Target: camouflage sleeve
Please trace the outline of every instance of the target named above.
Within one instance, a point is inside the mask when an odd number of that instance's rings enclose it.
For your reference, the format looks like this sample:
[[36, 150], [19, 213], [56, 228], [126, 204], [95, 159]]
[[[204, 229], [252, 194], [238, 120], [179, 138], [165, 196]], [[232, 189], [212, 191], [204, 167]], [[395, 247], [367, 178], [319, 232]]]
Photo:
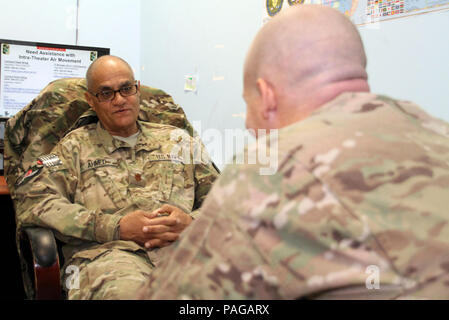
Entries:
[[[150, 280], [140, 293], [140, 297], [152, 299], [293, 299], [301, 298], [386, 299], [402, 297], [447, 297], [448, 252], [447, 209], [449, 131], [447, 125], [428, 118], [419, 126], [422, 116], [416, 116], [402, 102], [394, 110], [376, 98], [375, 103], [365, 103], [355, 100], [352, 105], [340, 102], [341, 107], [320, 117], [303, 121], [300, 131], [287, 131], [280, 140], [279, 165], [275, 174], [262, 176], [257, 165], [228, 166], [215, 183], [202, 207], [202, 215], [183, 232], [178, 241], [169, 247], [163, 261], [150, 276]], [[383, 118], [395, 126], [382, 126]], [[329, 113], [335, 116], [328, 121]]]
[[75, 143], [57, 144], [52, 153], [53, 165], [44, 165], [38, 160], [37, 165], [33, 166], [18, 184], [16, 195], [18, 199], [17, 214], [18, 227], [39, 226], [53, 229], [59, 239], [65, 242], [71, 242], [76, 239], [80, 239], [102, 243], [118, 239], [118, 224], [121, 216], [106, 214], [100, 211], [89, 210], [80, 203], [74, 203], [74, 198], [79, 181], [80, 171], [78, 157], [79, 149]]
[[198, 145], [200, 146], [201, 154], [201, 159], [196, 159], [194, 166], [195, 195], [195, 200], [193, 210], [190, 214], [193, 219], [197, 219], [200, 215], [200, 208], [207, 195], [212, 187], [213, 183], [218, 178], [219, 173], [214, 166], [203, 144], [199, 141]]
[[[243, 184], [236, 188], [236, 184], [232, 181], [234, 177], [234, 171], [230, 170], [228, 166], [214, 185], [207, 198], [202, 208], [202, 214], [181, 236], [181, 240], [175, 243], [165, 254], [165, 260], [150, 277], [150, 281], [140, 292], [140, 298], [155, 299], [244, 299], [251, 298], [251, 285], [264, 286], [262, 278], [258, 278], [263, 273], [256, 273], [271, 265], [268, 258], [259, 250], [250, 237], [238, 223], [239, 215], [242, 211], [240, 205], [244, 204], [241, 200], [250, 198]], [[268, 292], [274, 283], [267, 282]], [[234, 201], [224, 201], [230, 198]], [[253, 270], [255, 277], [251, 278]]]
[[374, 264], [383, 268], [382, 279], [387, 283], [392, 281], [393, 274], [388, 270], [388, 264], [376, 252], [375, 241], [367, 240], [372, 248], [368, 250], [359, 244], [369, 236], [366, 223], [357, 219], [340, 204], [320, 181], [309, 172], [297, 166], [293, 170], [284, 170], [273, 176], [261, 176], [257, 170], [248, 169], [242, 170], [235, 166], [228, 166], [214, 185], [202, 208], [202, 216], [193, 223], [167, 253], [165, 261], [150, 275], [150, 280], [140, 293], [140, 298], [159, 299], [293, 299], [310, 296], [337, 287], [356, 287], [366, 294], [367, 266]]

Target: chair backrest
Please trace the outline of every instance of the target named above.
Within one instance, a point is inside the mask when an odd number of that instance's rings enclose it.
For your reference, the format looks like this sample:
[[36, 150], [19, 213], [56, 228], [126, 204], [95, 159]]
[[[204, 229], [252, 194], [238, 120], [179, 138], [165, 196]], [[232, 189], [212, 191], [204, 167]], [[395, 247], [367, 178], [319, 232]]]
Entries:
[[[84, 125], [99, 121], [96, 115], [83, 96], [87, 89], [84, 78], [68, 78], [54, 81], [50, 83], [40, 92], [38, 96], [14, 116], [7, 121], [5, 128], [5, 149], [4, 168], [5, 176], [15, 208], [15, 187], [17, 179], [22, 176], [39, 155], [49, 153], [61, 138], [74, 129]], [[184, 129], [193, 136], [194, 130], [181, 107], [174, 103], [172, 97], [161, 90], [141, 85], [141, 94], [139, 120], [167, 124]]]

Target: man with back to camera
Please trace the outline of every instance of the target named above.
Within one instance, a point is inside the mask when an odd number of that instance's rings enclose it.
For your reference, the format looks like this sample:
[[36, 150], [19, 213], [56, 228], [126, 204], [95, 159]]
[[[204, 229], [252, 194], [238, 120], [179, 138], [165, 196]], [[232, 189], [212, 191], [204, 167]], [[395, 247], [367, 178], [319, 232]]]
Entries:
[[336, 10], [319, 5], [298, 5], [280, 14], [265, 24], [255, 38], [247, 56], [244, 69], [244, 96], [247, 106], [247, 129], [277, 129], [278, 148], [269, 152], [278, 152], [278, 167], [275, 175], [260, 175], [261, 165], [229, 165], [222, 172], [202, 206], [202, 215], [167, 252], [168, 258], [150, 277], [150, 281], [140, 292], [139, 298], [156, 299], [384, 299], [411, 298], [449, 299], [449, 291], [449, 125], [430, 116], [414, 104], [370, 93], [367, 80], [365, 52], [358, 31], [348, 18]]
[[[180, 136], [177, 128], [167, 125], [138, 121], [140, 90], [140, 82], [135, 80], [131, 67], [123, 59], [113, 56], [102, 56], [93, 62], [87, 71], [86, 78], [88, 90], [84, 96], [99, 118], [99, 122], [82, 127], [67, 134], [48, 155], [39, 158], [31, 170], [32, 174], [25, 175], [18, 183], [18, 220], [20, 227], [41, 226], [53, 229], [57, 238], [65, 243], [63, 248], [65, 263], [62, 281], [69, 299], [131, 299], [157, 264], [164, 247], [171, 244], [199, 213], [199, 207], [217, 176], [217, 172], [210, 163], [193, 159], [194, 141], [188, 136]], [[181, 148], [177, 137], [187, 144], [187, 152]], [[78, 281], [72, 282], [75, 268], [79, 273]]]

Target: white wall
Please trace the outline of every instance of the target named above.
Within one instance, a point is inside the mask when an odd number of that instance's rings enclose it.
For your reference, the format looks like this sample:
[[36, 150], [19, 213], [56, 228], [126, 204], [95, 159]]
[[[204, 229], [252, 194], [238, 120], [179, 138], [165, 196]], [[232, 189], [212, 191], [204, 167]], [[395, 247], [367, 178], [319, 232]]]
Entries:
[[140, 79], [140, 56], [141, 52], [140, 43], [141, 35], [140, 37], [141, 27], [140, 14], [141, 0], [80, 0], [79, 19], [79, 40], [78, 45], [85, 46], [107, 47], [111, 49], [110, 54], [119, 56], [127, 61], [134, 70], [136, 79]]
[[[216, 128], [222, 132], [227, 128], [244, 128], [245, 105], [241, 96], [242, 90], [242, 69], [245, 55], [252, 39], [261, 26], [265, 13], [263, 9], [264, 0], [199, 0], [191, 1], [169, 0], [161, 1], [143, 0], [141, 6], [142, 83], [160, 88], [171, 94], [174, 98], [185, 110], [190, 121], [201, 121], [201, 128], [195, 126], [197, 130]], [[447, 33], [449, 29], [449, 11], [441, 11], [378, 23], [379, 29], [360, 27], [361, 36], [365, 43], [368, 59], [369, 82], [373, 92], [388, 95], [399, 99], [412, 100], [434, 115], [449, 121], [449, 43]], [[184, 92], [184, 76], [197, 73], [199, 77], [198, 93]], [[212, 156], [219, 166], [221, 159]], [[214, 81], [218, 77], [224, 77], [224, 80]]]
[[[231, 0], [227, 1], [209, 0], [181, 1], [177, 0], [149, 1], [143, 0], [141, 14], [142, 40], [142, 83], [159, 88], [172, 95], [176, 102], [182, 106], [191, 122], [200, 135], [210, 128], [217, 129], [223, 133], [226, 128], [244, 128], [245, 105], [242, 96], [242, 77], [244, 57], [252, 39], [262, 24], [263, 10], [260, 0]], [[184, 76], [198, 74], [198, 93], [184, 92]], [[214, 154], [211, 150], [209, 142], [204, 142], [217, 166], [221, 167], [228, 158], [223, 150], [222, 154]]]
[[[227, 128], [244, 128], [245, 105], [241, 97], [243, 60], [251, 40], [261, 26], [264, 15], [263, 0], [198, 0], [192, 1], [170, 0], [129, 0], [125, 2], [117, 0], [80, 0], [78, 45], [89, 46], [110, 47], [112, 54], [118, 55], [129, 61], [142, 83], [160, 88], [172, 94], [177, 102], [182, 105], [191, 121], [201, 120], [201, 130], [216, 128], [222, 131]], [[449, 120], [449, 43], [446, 33], [449, 28], [449, 11], [442, 11], [379, 23], [380, 29], [359, 28], [367, 50], [369, 79], [372, 91], [414, 101], [436, 116]], [[76, 0], [0, 0], [0, 38], [18, 40], [76, 45]], [[184, 92], [184, 76], [197, 73], [199, 81], [197, 94]]]
[[441, 11], [394, 20], [387, 21], [379, 23], [379, 29], [372, 29], [365, 27], [359, 28], [364, 43], [368, 58], [368, 66], [369, 82], [373, 92], [386, 94], [396, 98], [414, 101], [427, 111], [436, 116], [449, 121], [449, 37], [447, 33], [449, 29], [449, 11]]
[[135, 71], [137, 80], [140, 78], [140, 30], [140, 0], [129, 0], [125, 2], [118, 0], [80, 0], [80, 4], [78, 20], [78, 44], [76, 34], [76, 4], [77, 0], [46, 0], [42, 1], [30, 0], [0, 0], [0, 39], [4, 39], [53, 43], [71, 45], [106, 47], [111, 49], [111, 54], [120, 56], [129, 62]]
[[[245, 111], [241, 96], [241, 69], [245, 53], [252, 38], [261, 25], [263, 13], [260, 9], [261, 0], [232, 1], [210, 0], [197, 0], [193, 2], [183, 2], [174, 0], [162, 2], [156, 1], [142, 1], [142, 65], [145, 70], [142, 74], [142, 79], [171, 93], [185, 109], [192, 120], [202, 120], [208, 128], [213, 124], [220, 129], [228, 127], [238, 127], [243, 124], [242, 119], [231, 116]], [[446, 32], [449, 28], [449, 11], [441, 11], [381, 22], [378, 29], [364, 26], [359, 28], [367, 52], [368, 62], [369, 83], [373, 92], [389, 95], [399, 99], [412, 100], [436, 116], [449, 121], [449, 42]], [[199, 76], [199, 91], [197, 95], [183, 92], [184, 75], [194, 74], [196, 70]], [[226, 76], [224, 81], [212, 81], [214, 74]], [[221, 49], [217, 49], [216, 44], [225, 46]]]
[[28, 41], [54, 43], [66, 44], [73, 45], [75, 41], [75, 34], [73, 25], [76, 20], [76, 9], [76, 0], [48, 0], [44, 1], [28, 0], [0, 0], [0, 38], [4, 39]]
[[[147, 84], [158, 87], [173, 95], [176, 101], [183, 106], [191, 121], [202, 120], [203, 127], [226, 128], [243, 127], [244, 118], [231, 115], [244, 112], [244, 104], [242, 98], [242, 74], [244, 57], [252, 39], [262, 24], [262, 10], [254, 10], [261, 7], [259, 0], [232, 1], [208, 0], [182, 1], [167, 0], [165, 1], [142, 1], [142, 79]], [[197, 95], [191, 92], [184, 92], [184, 75], [198, 74], [199, 78]]]

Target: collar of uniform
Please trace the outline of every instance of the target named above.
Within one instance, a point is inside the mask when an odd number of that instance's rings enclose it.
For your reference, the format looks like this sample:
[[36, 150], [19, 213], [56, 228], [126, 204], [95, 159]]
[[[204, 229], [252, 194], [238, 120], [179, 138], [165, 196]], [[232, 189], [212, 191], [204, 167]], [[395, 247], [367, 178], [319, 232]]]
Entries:
[[288, 132], [291, 130], [295, 130], [299, 127], [303, 127], [308, 121], [313, 121], [322, 114], [327, 112], [338, 111], [340, 114], [345, 113], [350, 114], [358, 111], [365, 104], [363, 103], [369, 102], [379, 96], [375, 94], [370, 92], [343, 92], [330, 101], [324, 104], [317, 109], [304, 119], [293, 123], [285, 127], [279, 129], [279, 133]]
[[313, 112], [312, 112], [310, 116], [316, 115], [325, 112], [329, 110], [335, 110], [337, 109], [343, 112], [350, 113], [356, 112], [363, 106], [364, 102], [371, 101], [379, 95], [369, 92], [343, 92], [338, 95], [333, 99], [323, 105]]
[[[130, 145], [123, 141], [114, 138], [102, 125], [100, 121], [98, 121], [96, 130], [100, 141], [102, 142], [105, 149], [108, 154], [110, 154], [120, 148], [130, 148]], [[154, 137], [144, 130], [139, 120], [137, 124], [140, 131], [135, 148], [136, 151], [145, 150], [149, 151], [159, 149], [160, 145]]]

